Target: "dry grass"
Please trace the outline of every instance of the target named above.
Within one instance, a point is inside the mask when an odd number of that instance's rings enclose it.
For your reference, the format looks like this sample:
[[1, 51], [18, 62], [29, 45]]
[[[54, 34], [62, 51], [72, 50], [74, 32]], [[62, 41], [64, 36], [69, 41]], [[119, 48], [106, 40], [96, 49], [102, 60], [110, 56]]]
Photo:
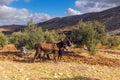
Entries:
[[75, 79], [82, 80], [98, 80], [96, 79], [101, 80], [119, 80], [120, 78], [120, 67], [114, 68], [115, 67], [110, 67], [97, 65], [93, 65], [73, 63], [68, 63], [60, 62], [56, 64], [50, 61], [46, 62], [38, 63], [22, 63], [6, 61], [0, 61], [0, 80], [58, 80], [56, 79], [61, 80], [77, 80]]

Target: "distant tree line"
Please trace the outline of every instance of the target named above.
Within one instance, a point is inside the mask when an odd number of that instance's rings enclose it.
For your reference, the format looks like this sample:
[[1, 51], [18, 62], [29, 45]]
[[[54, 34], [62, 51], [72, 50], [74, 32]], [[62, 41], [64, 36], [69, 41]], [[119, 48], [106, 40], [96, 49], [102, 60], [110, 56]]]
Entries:
[[[82, 21], [78, 24], [77, 29], [73, 30], [70, 35], [72, 41], [76, 46], [77, 47], [81, 47], [86, 46], [88, 51], [89, 51], [89, 53], [93, 55], [94, 54], [96, 53], [99, 43], [100, 44], [109, 46], [110, 48], [112, 47], [116, 47], [120, 44], [120, 40], [119, 40], [120, 38], [117, 36], [111, 36], [106, 33], [105, 29], [105, 25], [97, 21], [93, 21], [83, 22]], [[2, 33], [0, 33], [0, 44], [2, 47], [7, 44], [10, 43], [15, 44], [18, 49], [24, 46], [27, 48], [32, 49], [33, 49], [35, 43], [40, 42], [48, 42], [48, 43], [52, 42], [56, 42], [60, 40], [61, 39], [66, 39], [64, 38], [68, 35], [66, 35], [62, 33], [63, 34], [60, 34], [54, 31], [44, 30], [42, 28], [35, 25], [32, 20], [30, 21], [29, 21], [27, 26], [23, 31], [15, 32], [12, 34], [8, 36], [7, 36]]]

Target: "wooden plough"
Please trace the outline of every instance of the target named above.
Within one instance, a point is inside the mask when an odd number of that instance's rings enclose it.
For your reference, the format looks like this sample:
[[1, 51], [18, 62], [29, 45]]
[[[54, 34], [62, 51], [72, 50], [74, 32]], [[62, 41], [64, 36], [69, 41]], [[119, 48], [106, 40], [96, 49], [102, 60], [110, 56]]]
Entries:
[[29, 50], [24, 47], [23, 46], [21, 51], [25, 60], [27, 60], [29, 57], [34, 51], [35, 50]]

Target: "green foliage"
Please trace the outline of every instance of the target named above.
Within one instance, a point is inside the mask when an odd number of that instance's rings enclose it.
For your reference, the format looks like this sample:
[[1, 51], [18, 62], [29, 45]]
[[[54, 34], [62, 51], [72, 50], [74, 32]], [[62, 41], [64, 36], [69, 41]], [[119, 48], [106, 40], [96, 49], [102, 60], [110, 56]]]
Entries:
[[97, 38], [102, 45], [103, 43], [103, 45], [107, 43], [106, 41], [107, 39], [107, 34], [105, 30], [105, 25], [97, 21], [94, 21], [92, 25], [97, 33]]
[[6, 36], [2, 33], [0, 31], [0, 46], [2, 47], [6, 44], [8, 43]]
[[33, 48], [35, 43], [42, 41], [44, 41], [44, 37], [42, 29], [37, 27], [38, 26], [34, 25], [32, 19], [28, 24], [28, 25], [24, 30], [23, 32], [18, 32], [14, 33], [11, 35], [9, 40], [11, 44], [12, 43], [15, 44], [17, 48], [20, 48], [24, 46], [30, 49], [32, 49]]
[[115, 47], [119, 46], [120, 42], [119, 37], [115, 36], [110, 36], [108, 39], [108, 43], [109, 47]]
[[97, 45], [98, 44], [97, 33], [91, 25], [89, 28], [89, 31], [87, 32], [86, 39], [86, 45], [90, 54], [92, 54], [92, 55], [96, 53]]
[[16, 32], [12, 34], [9, 39], [9, 42], [15, 44], [17, 48], [20, 48], [26, 45], [27, 40], [28, 42], [28, 38], [27, 34], [20, 32]]
[[54, 31], [50, 31], [46, 30], [44, 33], [45, 42], [49, 42], [48, 43], [57, 41], [57, 35]]
[[67, 37], [66, 36], [64, 33], [58, 33], [56, 39], [57, 37], [57, 41], [63, 40]]
[[55, 42], [59, 40], [59, 38], [63, 38], [66, 36], [62, 34], [62, 35], [57, 33], [53, 31], [47, 31], [49, 30], [42, 31], [44, 30], [40, 27], [38, 27], [34, 24], [33, 23], [32, 19], [28, 24], [28, 25], [24, 30], [23, 32], [19, 32], [13, 33], [10, 37], [9, 41], [14, 44], [15, 44], [17, 48], [20, 48], [24, 46], [27, 48], [31, 49], [34, 48], [34, 44], [38, 42]]
[[74, 40], [74, 42], [80, 46], [82, 46], [86, 45], [88, 49], [88, 51], [91, 53], [89, 54], [94, 54], [96, 52], [97, 48], [97, 45], [100, 41], [102, 43], [103, 38], [106, 37], [106, 33], [105, 30], [104, 25], [99, 22], [95, 21], [91, 22], [90, 21], [86, 22], [80, 22], [79, 26], [78, 24], [78, 29], [72, 31], [71, 38], [72, 36], [72, 40]]
[[32, 25], [27, 27], [26, 26], [24, 33], [27, 34], [28, 38], [28, 40], [26, 46], [26, 47], [31, 48], [33, 48], [34, 44], [38, 42], [44, 42], [44, 34], [42, 29], [41, 28], [34, 25]]

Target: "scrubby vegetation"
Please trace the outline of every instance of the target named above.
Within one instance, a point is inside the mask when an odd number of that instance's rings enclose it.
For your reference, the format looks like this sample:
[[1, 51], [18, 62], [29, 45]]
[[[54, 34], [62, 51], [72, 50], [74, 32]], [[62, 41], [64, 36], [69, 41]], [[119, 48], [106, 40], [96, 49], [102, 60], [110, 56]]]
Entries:
[[7, 38], [4, 34], [0, 32], [0, 46], [2, 47], [6, 44], [8, 43]]
[[72, 38], [77, 45], [82, 46], [86, 45], [88, 49], [88, 51], [91, 53], [89, 54], [94, 54], [95, 53], [97, 48], [97, 44], [101, 42], [102, 44], [103, 39], [106, 35], [105, 29], [104, 25], [96, 21], [92, 22], [88, 21], [90, 22], [80, 22], [79, 26], [78, 24], [78, 29], [72, 31], [72, 36], [71, 34]]
[[[78, 25], [77, 29], [72, 31], [70, 36], [72, 41], [76, 46], [77, 44], [77, 47], [81, 47], [86, 46], [88, 51], [89, 51], [89, 53], [93, 55], [94, 54], [96, 53], [98, 46], [98, 44], [100, 44], [108, 46], [110, 48], [116, 47], [119, 46], [120, 42], [119, 37], [117, 36], [111, 36], [106, 33], [105, 29], [105, 25], [97, 21], [92, 21], [94, 22], [89, 21], [87, 22], [83, 22], [81, 21]], [[15, 32], [11, 35], [7, 36], [9, 38], [7, 40], [6, 35], [2, 34], [4, 33], [0, 33], [0, 45], [3, 46], [8, 43], [10, 43], [15, 44], [15, 45], [18, 49], [24, 46], [25, 46], [26, 48], [33, 49], [35, 43], [40, 42], [56, 42], [62, 40], [60, 39], [65, 39], [66, 35], [63, 33], [58, 33], [54, 31], [44, 30], [42, 28], [35, 25], [32, 20], [30, 21], [29, 21], [27, 26], [23, 31]]]
[[40, 27], [38, 27], [34, 24], [32, 20], [28, 23], [28, 26], [23, 30], [25, 31], [13, 33], [10, 37], [9, 40], [9, 42], [15, 44], [17, 48], [20, 48], [24, 46], [30, 49], [32, 49], [33, 48], [35, 43], [40, 42], [55, 42], [59, 40], [61, 38], [65, 38], [65, 35], [63, 34], [59, 34], [53, 31], [44, 30]]
[[105, 25], [97, 21], [93, 21], [93, 22], [90, 21], [86, 22], [82, 22], [82, 20], [79, 24], [77, 29], [72, 31], [71, 38], [72, 36], [72, 40], [74, 40], [74, 43], [78, 45], [76, 46], [83, 46], [85, 45], [90, 53], [91, 54], [95, 54], [97, 50], [98, 44], [107, 45], [110, 47], [117, 46], [120, 44], [119, 39], [118, 41], [118, 37], [113, 36], [115, 37], [109, 35], [109, 38], [105, 30]]
[[119, 46], [120, 42], [120, 38], [117, 36], [110, 36], [108, 39], [108, 43], [109, 47], [115, 47]]

